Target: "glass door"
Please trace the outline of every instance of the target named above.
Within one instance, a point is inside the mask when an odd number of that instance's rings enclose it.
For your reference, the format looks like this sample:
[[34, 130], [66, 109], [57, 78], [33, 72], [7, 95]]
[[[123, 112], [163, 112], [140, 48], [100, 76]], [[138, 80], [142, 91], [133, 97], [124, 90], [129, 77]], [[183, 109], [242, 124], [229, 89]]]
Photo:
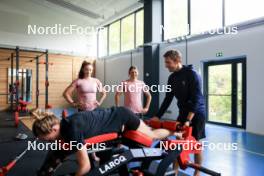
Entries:
[[245, 128], [246, 124], [245, 116], [246, 106], [246, 100], [245, 102], [246, 94], [246, 75], [245, 58], [240, 58], [236, 59], [232, 59], [217, 61], [212, 61], [204, 62], [204, 93], [206, 98], [207, 116], [207, 122], [232, 126], [236, 127]]

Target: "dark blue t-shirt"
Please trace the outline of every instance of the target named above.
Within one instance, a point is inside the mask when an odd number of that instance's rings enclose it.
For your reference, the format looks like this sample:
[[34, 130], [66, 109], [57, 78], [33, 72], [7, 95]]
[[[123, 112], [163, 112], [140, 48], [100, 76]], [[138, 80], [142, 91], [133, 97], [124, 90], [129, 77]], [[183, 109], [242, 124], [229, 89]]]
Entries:
[[114, 132], [121, 132], [122, 128], [123, 122], [121, 118], [116, 116], [115, 115], [118, 109], [118, 107], [114, 107], [105, 109], [98, 108], [92, 111], [87, 111], [79, 112], [67, 117], [66, 119], [62, 119], [61, 122], [60, 132], [62, 137], [65, 142], [75, 141], [78, 143], [83, 143], [85, 139], [99, 135]]

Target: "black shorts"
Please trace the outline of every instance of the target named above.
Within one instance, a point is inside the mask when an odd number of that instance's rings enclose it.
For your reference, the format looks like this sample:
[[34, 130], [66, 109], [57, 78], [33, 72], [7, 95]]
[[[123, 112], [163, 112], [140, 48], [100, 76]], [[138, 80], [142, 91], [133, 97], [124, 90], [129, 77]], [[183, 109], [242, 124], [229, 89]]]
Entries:
[[[203, 112], [197, 112], [199, 113], [195, 113], [195, 115], [192, 120], [191, 123], [192, 128], [193, 126], [192, 136], [197, 140], [198, 140], [202, 139], [206, 137], [205, 130], [205, 113]], [[187, 120], [188, 112], [182, 113], [181, 111], [180, 114], [178, 118], [177, 117], [177, 121], [181, 122], [183, 125]]]
[[125, 107], [118, 107], [118, 109], [116, 111], [115, 118], [121, 119], [122, 121], [122, 125], [126, 126], [125, 127], [125, 130], [137, 130], [140, 124], [140, 120], [138, 116], [132, 112], [132, 111]]

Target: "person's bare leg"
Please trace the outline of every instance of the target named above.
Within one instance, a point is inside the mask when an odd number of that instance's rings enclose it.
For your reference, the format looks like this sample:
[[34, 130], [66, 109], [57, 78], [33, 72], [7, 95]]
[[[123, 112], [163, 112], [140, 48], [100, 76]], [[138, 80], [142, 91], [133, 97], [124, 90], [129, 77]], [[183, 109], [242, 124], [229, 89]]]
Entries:
[[141, 119], [140, 124], [137, 130], [138, 131], [152, 138], [153, 139], [165, 139], [165, 138], [170, 136], [174, 134], [174, 132], [172, 132], [166, 129], [152, 129], [148, 126], [147, 126]]
[[[202, 158], [203, 160], [202, 153], [199, 153], [194, 155], [194, 160], [196, 164], [201, 165], [202, 163]], [[199, 170], [195, 170], [194, 175], [192, 176], [200, 176], [200, 171]]]

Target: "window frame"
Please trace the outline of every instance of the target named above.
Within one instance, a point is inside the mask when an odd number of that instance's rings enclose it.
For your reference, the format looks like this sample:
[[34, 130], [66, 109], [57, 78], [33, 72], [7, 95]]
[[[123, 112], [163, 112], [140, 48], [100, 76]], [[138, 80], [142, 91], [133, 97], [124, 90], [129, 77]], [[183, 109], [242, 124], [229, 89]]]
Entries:
[[[136, 49], [141, 46], [136, 46], [136, 28], [137, 20], [136, 16], [137, 12], [141, 11], [142, 10], [144, 14], [144, 8], [142, 7], [138, 9], [121, 17], [121, 18], [116, 19], [107, 24], [102, 26], [102, 28], [105, 27], [107, 27], [107, 51], [106, 55], [102, 56], [98, 56], [100, 55], [99, 40], [100, 36], [98, 31], [97, 44], [97, 58], [105, 58], [105, 57], [117, 55], [122, 53], [126, 53]], [[122, 34], [122, 20], [131, 15], [135, 16], [134, 17], [134, 35], [133, 33], [134, 41], [134, 45], [132, 49], [124, 51], [120, 50], [122, 49], [121, 43], [122, 44], [121, 40]], [[119, 52], [118, 52], [114, 54], [110, 54], [109, 43], [109, 33], [110, 25], [118, 21], [119, 21], [120, 21], [119, 35], [120, 39], [119, 41], [120, 43], [119, 48]], [[143, 32], [144, 34], [144, 30], [143, 28]], [[144, 39], [143, 40], [144, 42]]]

